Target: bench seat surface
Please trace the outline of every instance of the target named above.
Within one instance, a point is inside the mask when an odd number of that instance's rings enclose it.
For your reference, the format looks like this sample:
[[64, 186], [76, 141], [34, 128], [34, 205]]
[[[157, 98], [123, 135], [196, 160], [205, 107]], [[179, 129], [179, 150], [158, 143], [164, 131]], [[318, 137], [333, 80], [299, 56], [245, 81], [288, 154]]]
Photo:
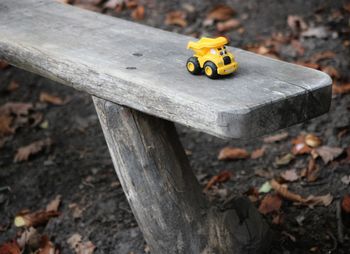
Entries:
[[330, 103], [332, 82], [329, 76], [319, 71], [261, 56], [235, 48], [230, 48], [239, 64], [239, 69], [235, 74], [224, 79], [212, 80], [204, 76], [194, 76], [188, 73], [185, 67], [186, 59], [192, 55], [192, 51], [186, 49], [187, 41], [196, 39], [92, 12], [49, 0], [1, 0], [0, 5], [0, 57], [14, 65], [107, 100], [123, 105], [221, 137], [232, 138], [248, 138], [260, 135], [298, 123], [322, 114], [328, 111]]

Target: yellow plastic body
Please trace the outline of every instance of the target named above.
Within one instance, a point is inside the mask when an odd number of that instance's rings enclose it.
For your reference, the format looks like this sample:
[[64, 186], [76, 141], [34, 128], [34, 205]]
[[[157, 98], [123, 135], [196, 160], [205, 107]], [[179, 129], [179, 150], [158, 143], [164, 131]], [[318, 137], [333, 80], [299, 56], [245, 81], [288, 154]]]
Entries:
[[[203, 68], [205, 63], [209, 61], [213, 62], [217, 68], [217, 73], [220, 75], [225, 75], [230, 74], [237, 70], [239, 64], [235, 60], [233, 53], [228, 52], [225, 46], [229, 41], [224, 37], [213, 38], [209, 38], [203, 37], [199, 41], [195, 42], [189, 41], [187, 48], [192, 50], [195, 52], [194, 56], [197, 57], [200, 67]], [[224, 64], [224, 56], [228, 56], [231, 60], [229, 64]]]

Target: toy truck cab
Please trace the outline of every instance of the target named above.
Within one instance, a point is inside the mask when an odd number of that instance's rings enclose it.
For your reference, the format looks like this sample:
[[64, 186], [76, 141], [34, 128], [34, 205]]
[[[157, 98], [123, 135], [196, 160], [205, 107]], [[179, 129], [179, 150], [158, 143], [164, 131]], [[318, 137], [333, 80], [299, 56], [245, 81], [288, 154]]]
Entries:
[[227, 75], [232, 73], [238, 69], [238, 63], [236, 62], [232, 53], [228, 52], [225, 45], [229, 42], [225, 37], [211, 38], [207, 38], [203, 37], [197, 42], [189, 42], [187, 48], [192, 50], [195, 52], [194, 56], [190, 57], [187, 62], [186, 67], [189, 72], [196, 75], [201, 74], [204, 69], [205, 75], [212, 79], [217, 78], [222, 75]]

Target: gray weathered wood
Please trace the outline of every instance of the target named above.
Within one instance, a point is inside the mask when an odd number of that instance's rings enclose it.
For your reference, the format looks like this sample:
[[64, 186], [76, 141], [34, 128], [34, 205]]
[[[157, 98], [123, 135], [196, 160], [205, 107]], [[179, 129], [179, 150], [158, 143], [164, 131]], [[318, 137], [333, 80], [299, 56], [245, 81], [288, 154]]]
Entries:
[[263, 254], [269, 246], [271, 236], [267, 226], [251, 203], [243, 198], [232, 199], [222, 210], [211, 206], [201, 192], [199, 185], [192, 172], [183, 149], [180, 143], [173, 123], [94, 97], [94, 102], [116, 171], [130, 205], [147, 242], [153, 254], [239, 254], [252, 253]]
[[107, 100], [136, 109], [143, 112], [186, 125], [217, 136], [239, 138], [247, 138], [260, 135], [301, 122], [326, 112], [329, 107], [331, 95], [331, 80], [328, 75], [318, 71], [272, 59], [231, 47], [240, 65], [238, 72], [231, 77], [214, 81], [202, 76], [193, 76], [187, 73], [185, 62], [192, 52], [186, 49], [187, 42], [193, 38], [145, 26], [68, 6], [52, 0], [1, 0], [0, 5], [0, 58], [4, 58], [12, 64]]

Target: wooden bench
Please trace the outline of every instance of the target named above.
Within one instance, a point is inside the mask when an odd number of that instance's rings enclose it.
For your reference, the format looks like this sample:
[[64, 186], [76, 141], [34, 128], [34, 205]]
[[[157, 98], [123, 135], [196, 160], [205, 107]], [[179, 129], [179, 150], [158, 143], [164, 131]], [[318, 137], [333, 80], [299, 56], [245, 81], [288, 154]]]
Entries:
[[222, 210], [211, 205], [203, 195], [178, 138], [173, 122], [192, 127], [200, 131], [224, 138], [250, 138], [268, 133], [315, 117], [328, 111], [331, 99], [331, 80], [329, 76], [318, 71], [268, 58], [235, 48], [231, 48], [240, 66], [238, 72], [231, 77], [214, 81], [202, 76], [193, 76], [187, 73], [185, 63], [191, 52], [186, 49], [187, 42], [193, 38], [98, 14], [48, 0], [1, 0], [0, 5], [0, 57], [13, 65], [38, 74], [92, 95], [117, 174], [139, 225], [152, 252], [157, 254], [174, 253], [262, 253], [268, 249], [271, 233], [264, 221], [250, 202], [243, 198], [235, 198]]

